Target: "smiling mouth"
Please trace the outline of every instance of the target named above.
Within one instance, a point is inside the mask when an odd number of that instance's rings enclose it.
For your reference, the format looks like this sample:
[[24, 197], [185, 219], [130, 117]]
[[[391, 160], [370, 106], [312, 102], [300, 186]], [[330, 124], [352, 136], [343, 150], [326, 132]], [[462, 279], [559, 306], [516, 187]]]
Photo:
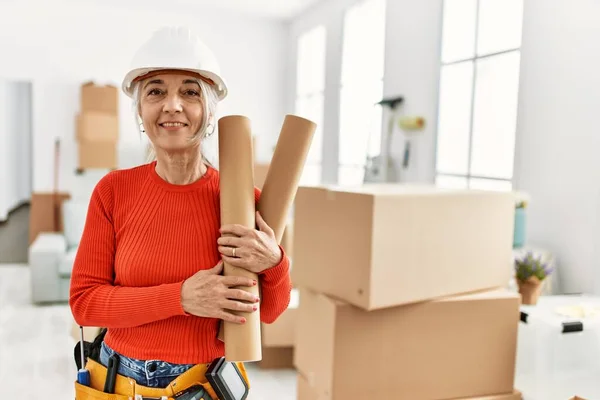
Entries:
[[159, 124], [159, 126], [164, 127], [183, 127], [187, 126], [187, 124], [180, 122], [167, 122]]

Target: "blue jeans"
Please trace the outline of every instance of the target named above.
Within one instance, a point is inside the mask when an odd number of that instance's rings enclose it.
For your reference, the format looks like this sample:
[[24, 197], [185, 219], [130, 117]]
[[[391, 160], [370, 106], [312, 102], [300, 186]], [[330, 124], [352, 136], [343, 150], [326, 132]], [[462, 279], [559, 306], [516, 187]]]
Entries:
[[[157, 360], [140, 360], [126, 357], [118, 353], [120, 361], [117, 373], [124, 376], [134, 379], [140, 385], [155, 388], [164, 388], [168, 386], [171, 381], [194, 366], [194, 364], [174, 364]], [[109, 356], [117, 353], [102, 341], [100, 355], [100, 363], [107, 367]]]

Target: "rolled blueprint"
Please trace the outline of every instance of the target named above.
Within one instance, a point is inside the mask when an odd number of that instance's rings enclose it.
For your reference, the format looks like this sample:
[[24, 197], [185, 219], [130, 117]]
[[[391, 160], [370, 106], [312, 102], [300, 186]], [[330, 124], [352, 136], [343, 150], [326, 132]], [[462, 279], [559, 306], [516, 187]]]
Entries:
[[297, 190], [304, 166], [316, 127], [315, 122], [293, 115], [286, 115], [270, 165], [264, 183], [258, 206], [258, 210], [265, 221], [274, 231], [278, 243], [280, 243], [285, 229], [289, 212], [294, 201]]
[[[221, 210], [221, 224], [239, 224], [254, 229], [256, 225], [253, 167], [253, 150], [250, 120], [243, 116], [226, 116], [218, 120], [219, 133], [220, 204]], [[251, 313], [231, 311], [246, 318], [246, 324], [238, 324], [227, 322], [222, 323], [224, 332], [225, 352], [226, 361], [248, 362], [262, 360], [262, 350], [260, 328], [260, 310]], [[244, 276], [259, 281], [257, 275], [244, 269], [224, 263], [224, 276]], [[241, 287], [240, 289], [250, 292], [259, 297], [259, 285], [252, 287]]]
[[[287, 217], [295, 197], [304, 166], [316, 127], [315, 122], [293, 115], [286, 115], [270, 165], [265, 180], [258, 205], [258, 209], [266, 223], [273, 229], [278, 243], [280, 244], [286, 227]], [[225, 333], [227, 325], [222, 324], [217, 338], [225, 342], [227, 354], [227, 337]]]

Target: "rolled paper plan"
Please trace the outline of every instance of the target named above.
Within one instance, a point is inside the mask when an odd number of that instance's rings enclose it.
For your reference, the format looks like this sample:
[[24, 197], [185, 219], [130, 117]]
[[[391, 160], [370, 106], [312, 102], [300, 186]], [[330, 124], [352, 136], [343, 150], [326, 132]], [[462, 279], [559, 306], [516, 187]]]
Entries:
[[[281, 243], [286, 224], [286, 220], [294, 200], [305, 163], [316, 128], [316, 124], [309, 120], [293, 115], [286, 115], [262, 190], [258, 205], [258, 209], [266, 223], [273, 229], [278, 242]], [[224, 333], [224, 327], [222, 323], [218, 338], [226, 343], [226, 337]]]
[[[226, 116], [218, 120], [219, 136], [219, 152], [221, 225], [238, 224], [254, 229], [256, 225], [253, 166], [253, 152], [250, 120], [243, 116]], [[225, 357], [227, 361], [245, 362], [260, 361], [262, 357], [262, 350], [260, 328], [260, 307], [259, 310], [251, 313], [230, 311], [247, 319], [245, 324], [239, 324], [227, 322], [222, 323], [224, 333], [225, 351]], [[224, 263], [224, 276], [244, 276], [259, 281], [256, 273]], [[240, 289], [250, 292], [259, 297], [259, 285], [251, 287], [240, 287]]]
[[286, 115], [270, 165], [265, 180], [258, 205], [258, 210], [265, 221], [273, 230], [279, 244], [285, 230], [288, 215], [293, 204], [305, 163], [316, 128], [316, 124], [308, 119], [293, 115]]

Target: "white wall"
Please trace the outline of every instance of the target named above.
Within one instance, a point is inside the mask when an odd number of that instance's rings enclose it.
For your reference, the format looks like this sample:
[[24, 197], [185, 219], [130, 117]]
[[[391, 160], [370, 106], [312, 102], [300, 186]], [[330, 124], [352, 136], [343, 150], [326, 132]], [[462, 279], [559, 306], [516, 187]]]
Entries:
[[[401, 115], [416, 115], [426, 117], [426, 128], [414, 137], [412, 143], [412, 154], [410, 167], [405, 171], [398, 167], [398, 175], [401, 181], [409, 182], [414, 181], [433, 182], [435, 173], [435, 135], [437, 120], [438, 85], [440, 66], [440, 43], [442, 8], [442, 1], [387, 0], [386, 11], [386, 35], [385, 58], [384, 97], [404, 96], [405, 101], [400, 110]], [[328, 182], [337, 182], [337, 158], [339, 122], [339, 89], [340, 85], [344, 11], [359, 1], [355, 0], [328, 0], [318, 4], [294, 20], [291, 25], [288, 54], [287, 112], [294, 112], [297, 39], [302, 33], [321, 23], [327, 28], [326, 82], [325, 93], [323, 159], [323, 181]], [[391, 146], [392, 156], [397, 160], [396, 164], [401, 165], [404, 142], [402, 133], [396, 128]], [[388, 124], [384, 123], [384, 135]]]
[[[21, 0], [0, 3], [0, 13], [4, 22], [0, 25], [0, 52], [11, 57], [4, 57], [0, 66], [0, 77], [12, 79], [29, 80], [33, 81], [34, 177], [33, 188], [37, 191], [52, 191], [53, 173], [53, 144], [56, 136], [62, 139], [59, 188], [69, 191], [79, 183], [73, 172], [76, 166], [76, 152], [74, 120], [79, 108], [79, 84], [90, 79], [119, 85], [135, 50], [156, 28], [165, 25], [188, 25], [195, 29], [215, 52], [220, 61], [222, 72], [230, 87], [230, 96], [221, 104], [220, 115], [243, 114], [251, 118], [255, 135], [264, 137], [258, 141], [258, 155], [264, 158], [273, 144], [283, 121], [283, 101], [284, 63], [287, 28], [283, 23], [203, 8], [183, 8], [175, 5], [167, 7], [164, 2], [147, 1], [142, 4], [125, 1], [117, 1]], [[128, 98], [122, 95], [120, 104], [121, 148], [123, 166], [137, 163], [142, 146], [134, 122]]]
[[31, 194], [31, 162], [30, 141], [31, 137], [30, 124], [31, 114], [30, 87], [28, 83], [8, 81], [0, 79], [0, 217], [0, 221], [6, 220], [9, 212], [29, 199]]
[[518, 126], [516, 140], [515, 187], [531, 193], [532, 201], [528, 213], [528, 240], [552, 250], [558, 257], [562, 290], [566, 292], [589, 292], [595, 289], [595, 293], [600, 294], [600, 189], [600, 137], [599, 133], [600, 97], [600, 54], [598, 50], [600, 3], [594, 0], [580, 0], [574, 3], [560, 0], [526, 0], [524, 11], [524, 17]]

